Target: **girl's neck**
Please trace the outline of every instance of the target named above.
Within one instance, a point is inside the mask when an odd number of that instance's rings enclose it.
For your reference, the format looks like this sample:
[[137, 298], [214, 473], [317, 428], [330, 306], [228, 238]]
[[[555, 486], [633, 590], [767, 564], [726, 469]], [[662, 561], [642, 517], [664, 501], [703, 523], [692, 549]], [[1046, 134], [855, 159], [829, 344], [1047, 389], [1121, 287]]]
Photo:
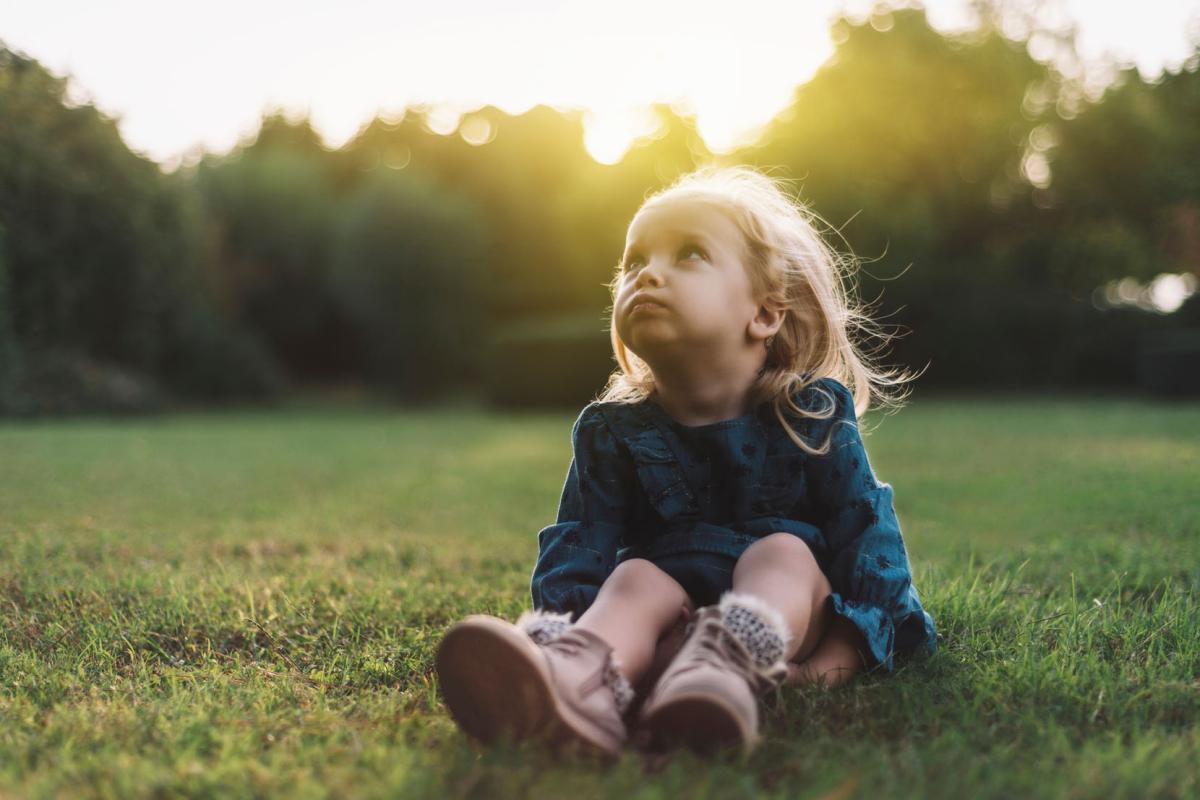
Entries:
[[750, 390], [757, 378], [761, 364], [744, 363], [725, 369], [715, 369], [710, 364], [701, 369], [690, 370], [685, 368], [654, 369], [655, 388], [653, 398], [673, 419], [686, 426], [700, 426], [737, 418], [750, 413]]

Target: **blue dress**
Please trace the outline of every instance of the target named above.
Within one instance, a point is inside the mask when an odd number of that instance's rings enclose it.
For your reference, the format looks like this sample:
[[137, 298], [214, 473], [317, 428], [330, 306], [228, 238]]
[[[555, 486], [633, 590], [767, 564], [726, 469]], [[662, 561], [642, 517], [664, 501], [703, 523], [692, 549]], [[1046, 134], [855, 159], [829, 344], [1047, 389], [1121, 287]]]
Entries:
[[894, 507], [892, 487], [875, 479], [859, 431], [851, 392], [836, 379], [822, 377], [794, 395], [798, 406], [819, 412], [834, 403], [834, 413], [828, 420], [794, 420], [791, 424], [805, 441], [818, 448], [832, 431], [831, 449], [826, 456], [810, 456], [787, 435], [768, 402], [741, 418], [688, 427], [671, 418], [652, 398], [639, 403], [591, 403], [578, 415], [572, 430], [573, 456], [562, 491], [557, 521], [539, 531], [539, 553], [530, 584], [534, 608], [580, 615], [592, 604], [602, 583], [619, 562], [636, 557], [650, 560], [679, 579], [699, 607], [713, 602], [732, 585], [732, 568], [740, 554], [757, 539], [782, 530], [806, 541], [833, 590], [828, 603], [862, 632], [876, 664], [891, 672], [896, 655], [936, 650], [935, 622], [920, 603]]

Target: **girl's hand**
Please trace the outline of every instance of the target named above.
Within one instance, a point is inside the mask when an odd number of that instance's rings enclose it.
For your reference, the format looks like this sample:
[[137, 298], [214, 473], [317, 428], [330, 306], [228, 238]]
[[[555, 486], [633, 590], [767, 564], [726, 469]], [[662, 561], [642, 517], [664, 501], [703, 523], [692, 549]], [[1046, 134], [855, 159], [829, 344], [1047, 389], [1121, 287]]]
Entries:
[[794, 685], [822, 685], [829, 688], [846, 683], [863, 668], [863, 657], [859, 654], [866, 651], [866, 643], [857, 627], [842, 617], [835, 617], [824, 637], [809, 657], [801, 662], [788, 662], [788, 683]]
[[808, 685], [819, 685], [830, 688], [840, 685], [849, 681], [858, 670], [842, 665], [820, 664], [811, 658], [801, 663], [792, 662], [788, 663], [788, 674], [786, 682], [791, 685], [803, 686]]

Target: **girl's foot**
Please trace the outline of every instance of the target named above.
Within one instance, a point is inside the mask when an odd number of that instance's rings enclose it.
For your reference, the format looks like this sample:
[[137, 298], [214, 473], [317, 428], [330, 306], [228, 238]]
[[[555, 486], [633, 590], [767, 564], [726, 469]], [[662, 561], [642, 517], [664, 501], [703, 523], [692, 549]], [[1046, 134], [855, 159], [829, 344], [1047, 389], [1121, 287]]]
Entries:
[[783, 682], [788, 669], [776, 653], [782, 653], [786, 630], [773, 619], [753, 619], [756, 628], [750, 636], [740, 620], [751, 612], [744, 605], [734, 610], [738, 599], [729, 595], [719, 606], [705, 607], [698, 612], [689, 635], [678, 654], [659, 679], [641, 711], [639, 740], [651, 749], [660, 749], [680, 744], [704, 753], [730, 746], [738, 747], [748, 754], [759, 742], [758, 700], [761, 695]]
[[584, 629], [572, 628], [542, 646], [551, 673], [555, 699], [554, 722], [551, 727], [552, 744], [557, 747], [576, 747], [599, 755], [613, 757], [618, 756], [628, 736], [623, 716], [632, 698], [632, 690], [616, 664], [611, 646], [600, 637]]
[[437, 651], [437, 669], [443, 696], [452, 716], [469, 735], [487, 743], [504, 734], [513, 739], [543, 738], [556, 747], [577, 748], [610, 757], [618, 755], [627, 737], [623, 717], [633, 693], [614, 659], [611, 646], [590, 631], [568, 627], [539, 644], [533, 641], [527, 625], [514, 625], [496, 617], [472, 614], [449, 629]]
[[503, 619], [487, 615], [470, 615], [450, 628], [439, 645], [436, 658], [436, 667], [442, 695], [452, 716], [464, 731], [483, 742], [491, 742], [501, 735], [516, 740], [530, 738], [543, 733], [554, 718], [555, 701], [549, 667], [544, 654], [524, 630]]

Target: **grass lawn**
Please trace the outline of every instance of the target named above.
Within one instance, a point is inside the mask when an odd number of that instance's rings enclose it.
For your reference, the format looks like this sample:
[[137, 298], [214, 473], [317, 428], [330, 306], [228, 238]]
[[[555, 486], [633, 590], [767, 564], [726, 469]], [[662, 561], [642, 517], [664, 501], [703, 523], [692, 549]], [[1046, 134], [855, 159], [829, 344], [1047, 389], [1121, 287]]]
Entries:
[[480, 748], [457, 730], [439, 700], [431, 663], [441, 632], [467, 612], [515, 616], [526, 607], [538, 528], [553, 521], [570, 453], [571, 414], [501, 415], [465, 411], [232, 413], [139, 420], [0, 424], [0, 796], [196, 796], [645, 797], [1196, 797], [1200, 787], [1200, 406], [1106, 399], [917, 400], [867, 437], [875, 473], [893, 487], [919, 590], [940, 631], [940, 652], [834, 690], [788, 688], [765, 716], [765, 742], [753, 755], [704, 761], [683, 753], [649, 770], [633, 752], [609, 768], [584, 760], [557, 760], [531, 743]]

